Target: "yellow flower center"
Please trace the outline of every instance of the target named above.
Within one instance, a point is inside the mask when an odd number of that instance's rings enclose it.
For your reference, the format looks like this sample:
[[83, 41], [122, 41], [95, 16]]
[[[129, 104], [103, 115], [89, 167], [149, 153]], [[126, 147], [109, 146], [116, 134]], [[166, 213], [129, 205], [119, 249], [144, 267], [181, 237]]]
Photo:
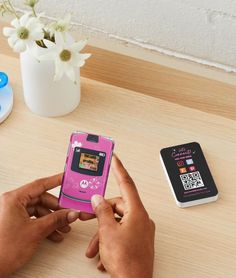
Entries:
[[27, 39], [29, 36], [29, 30], [28, 29], [24, 27], [21, 27], [17, 29], [17, 34], [18, 38], [22, 39], [23, 40]]
[[70, 60], [71, 58], [71, 52], [69, 50], [65, 49], [60, 53], [60, 59], [64, 62], [66, 62]]

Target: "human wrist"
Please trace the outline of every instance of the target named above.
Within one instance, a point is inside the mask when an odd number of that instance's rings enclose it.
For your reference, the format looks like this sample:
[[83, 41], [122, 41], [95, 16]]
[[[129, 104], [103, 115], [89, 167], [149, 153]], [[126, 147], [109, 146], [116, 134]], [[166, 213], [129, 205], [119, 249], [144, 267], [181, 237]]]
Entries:
[[112, 273], [110, 273], [111, 277], [112, 278], [152, 278], [153, 276], [153, 270], [146, 267], [145, 266], [135, 265], [130, 264], [130, 265], [124, 268], [120, 268], [115, 271]]

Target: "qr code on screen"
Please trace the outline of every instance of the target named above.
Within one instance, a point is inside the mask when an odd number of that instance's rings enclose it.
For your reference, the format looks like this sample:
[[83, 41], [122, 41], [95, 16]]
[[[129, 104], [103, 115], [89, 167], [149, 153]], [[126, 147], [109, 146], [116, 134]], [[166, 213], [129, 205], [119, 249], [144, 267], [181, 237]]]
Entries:
[[204, 184], [199, 171], [194, 172], [180, 175], [181, 180], [184, 188], [186, 190], [188, 190], [196, 188], [203, 187], [204, 185]]

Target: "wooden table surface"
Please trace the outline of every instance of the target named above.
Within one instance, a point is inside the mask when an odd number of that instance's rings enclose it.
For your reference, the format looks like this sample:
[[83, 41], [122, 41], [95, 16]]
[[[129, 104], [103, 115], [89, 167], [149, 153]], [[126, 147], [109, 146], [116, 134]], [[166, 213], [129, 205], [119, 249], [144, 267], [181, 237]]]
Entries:
[[[36, 178], [53, 174], [63, 170], [65, 157], [70, 133], [74, 130], [81, 130], [106, 135], [113, 137], [116, 143], [115, 150], [136, 182], [141, 197], [150, 215], [154, 219], [157, 228], [155, 244], [156, 250], [154, 276], [158, 278], [230, 277], [236, 277], [236, 136], [236, 126], [235, 121], [215, 115], [199, 111], [141, 94], [88, 79], [82, 78], [82, 99], [78, 108], [73, 112], [65, 117], [53, 118], [45, 118], [32, 114], [23, 103], [22, 87], [19, 68], [19, 62], [17, 58], [0, 55], [0, 69], [8, 73], [15, 95], [14, 109], [7, 121], [0, 125], [0, 193], [17, 187]], [[197, 141], [201, 144], [219, 191], [219, 198], [217, 202], [185, 209], [178, 208], [172, 196], [159, 160], [159, 152], [161, 148], [192, 141]], [[98, 272], [96, 268], [96, 260], [88, 260], [84, 255], [88, 242], [98, 227], [95, 219], [87, 222], [76, 221], [73, 225], [73, 230], [65, 239], [63, 243], [57, 244], [45, 241], [39, 251], [27, 265], [12, 277], [59, 277], [107, 277], [107, 275]], [[120, 194], [112, 174], [109, 179], [106, 196], [111, 197]]]

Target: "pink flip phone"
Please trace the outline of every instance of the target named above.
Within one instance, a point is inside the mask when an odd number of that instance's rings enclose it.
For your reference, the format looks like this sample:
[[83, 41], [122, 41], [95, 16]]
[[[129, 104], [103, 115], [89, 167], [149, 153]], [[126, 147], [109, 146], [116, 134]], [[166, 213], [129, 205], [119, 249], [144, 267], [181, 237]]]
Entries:
[[114, 145], [112, 138], [85, 133], [80, 131], [72, 133], [68, 150], [62, 184], [59, 201], [60, 206], [64, 208], [69, 208], [90, 213], [94, 213], [91, 203], [91, 197], [96, 194], [104, 196], [108, 177]]

